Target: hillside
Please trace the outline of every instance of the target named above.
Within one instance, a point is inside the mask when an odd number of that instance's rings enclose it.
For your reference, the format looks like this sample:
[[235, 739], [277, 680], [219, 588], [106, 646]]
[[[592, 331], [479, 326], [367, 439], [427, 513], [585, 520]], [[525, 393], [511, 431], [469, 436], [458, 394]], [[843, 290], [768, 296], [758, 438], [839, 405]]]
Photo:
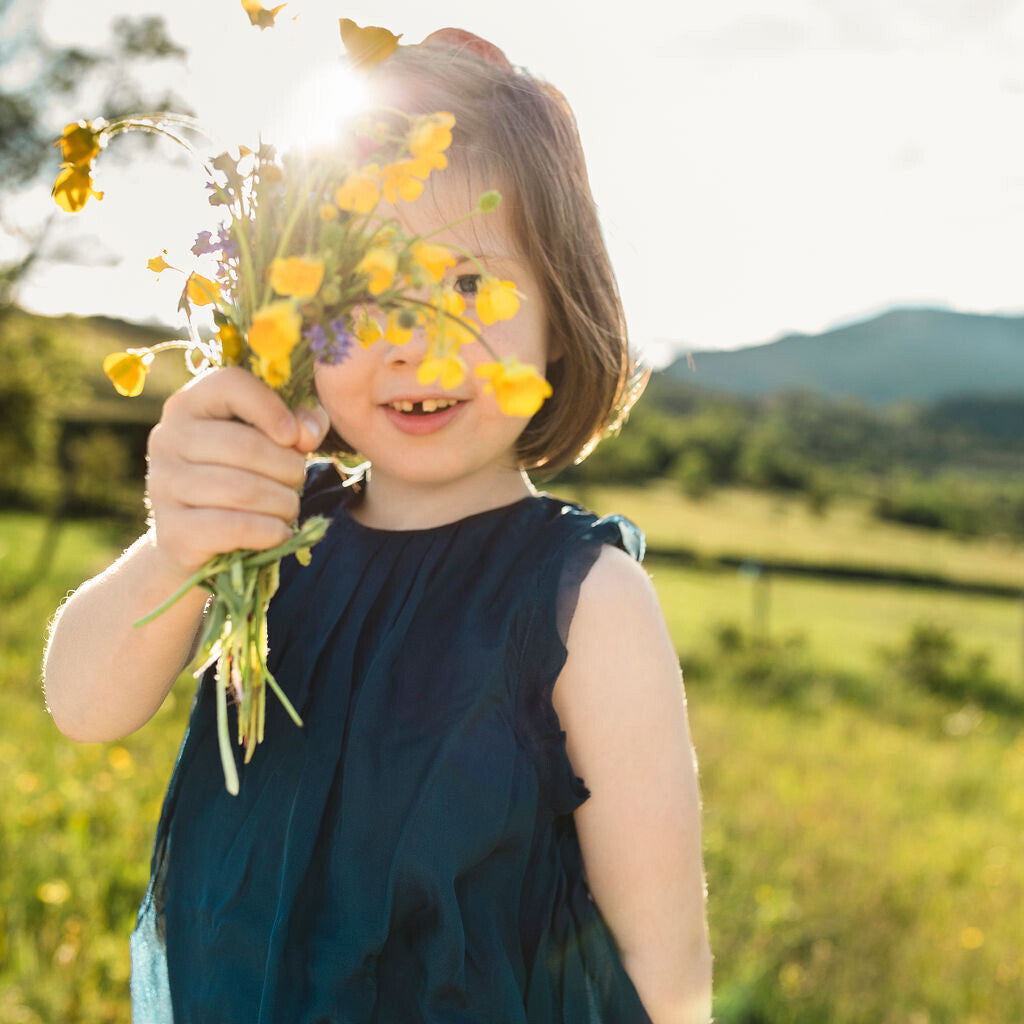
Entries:
[[853, 397], [881, 406], [902, 399], [923, 402], [959, 395], [1024, 395], [1024, 317], [956, 313], [935, 309], [894, 309], [871, 319], [842, 326], [816, 335], [792, 334], [767, 344], [731, 351], [699, 351], [692, 353], [695, 373], [681, 357], [664, 371], [668, 376], [712, 390], [752, 396], [802, 390], [834, 397]]

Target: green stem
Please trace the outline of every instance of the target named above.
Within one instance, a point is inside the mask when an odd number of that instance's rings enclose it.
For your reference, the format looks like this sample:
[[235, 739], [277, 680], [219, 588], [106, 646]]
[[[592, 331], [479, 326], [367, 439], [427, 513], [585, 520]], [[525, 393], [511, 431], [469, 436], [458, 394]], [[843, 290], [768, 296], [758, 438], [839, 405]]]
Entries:
[[[227, 712], [227, 696], [226, 689], [230, 682], [230, 664], [225, 654], [219, 663], [215, 684], [218, 690], [217, 703], [217, 722], [218, 744], [225, 780], [226, 788], [231, 795], [237, 795], [239, 790], [239, 780], [233, 752], [228, 733]], [[222, 679], [221, 666], [227, 667], [229, 679]]]
[[199, 584], [212, 575], [214, 562], [210, 562], [199, 569], [177, 590], [157, 608], [133, 623], [133, 627], [138, 628], [152, 621], [169, 608], [194, 586]]
[[[282, 258], [291, 240], [292, 235], [306, 204], [303, 200], [293, 204], [279, 240], [274, 259]], [[318, 171], [313, 169], [301, 185], [301, 195], [303, 199], [310, 193], [317, 177]], [[271, 290], [269, 278], [265, 284], [263, 296], [262, 305], [266, 305], [269, 301]]]

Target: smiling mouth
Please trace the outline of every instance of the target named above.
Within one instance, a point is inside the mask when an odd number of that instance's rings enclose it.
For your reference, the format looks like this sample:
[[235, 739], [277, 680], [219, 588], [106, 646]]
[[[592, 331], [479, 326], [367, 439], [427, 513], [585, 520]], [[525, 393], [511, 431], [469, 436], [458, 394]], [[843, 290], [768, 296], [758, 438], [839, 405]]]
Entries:
[[428, 398], [415, 402], [408, 400], [403, 400], [387, 403], [385, 407], [401, 413], [415, 415], [427, 415], [446, 410], [460, 404], [460, 400], [452, 398]]

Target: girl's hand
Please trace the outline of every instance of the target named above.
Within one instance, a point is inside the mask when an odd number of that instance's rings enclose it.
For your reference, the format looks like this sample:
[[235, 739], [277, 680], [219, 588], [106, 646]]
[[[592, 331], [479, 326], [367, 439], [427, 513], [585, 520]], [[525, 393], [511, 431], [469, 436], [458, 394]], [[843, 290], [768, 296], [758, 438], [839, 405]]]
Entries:
[[291, 412], [276, 392], [244, 369], [226, 368], [199, 376], [166, 400], [160, 422], [150, 431], [148, 449], [147, 499], [151, 513], [153, 545], [174, 573], [186, 578], [216, 555], [239, 548], [267, 549], [287, 540], [299, 511], [299, 496], [304, 482], [306, 454], [317, 449], [329, 426], [327, 414], [319, 405]]

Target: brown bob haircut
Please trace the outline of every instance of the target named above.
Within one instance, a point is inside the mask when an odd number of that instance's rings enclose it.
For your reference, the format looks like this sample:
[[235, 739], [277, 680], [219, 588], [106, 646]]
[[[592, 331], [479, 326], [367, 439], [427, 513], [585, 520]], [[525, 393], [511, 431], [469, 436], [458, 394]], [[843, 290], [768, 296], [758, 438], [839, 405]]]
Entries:
[[[592, 196], [580, 139], [571, 107], [556, 88], [511, 65], [496, 47], [461, 30], [441, 30], [417, 46], [404, 46], [373, 69], [370, 82], [375, 101], [413, 115], [447, 109], [456, 119], [446, 175], [460, 171], [467, 182], [502, 191], [502, 208], [514, 241], [540, 281], [547, 318], [549, 352], [554, 356], [544, 371], [554, 391], [527, 425], [515, 444], [520, 467], [550, 474], [584, 458], [603, 436], [618, 429], [646, 382], [630, 351], [623, 309]], [[331, 431], [323, 448], [346, 445]]]

